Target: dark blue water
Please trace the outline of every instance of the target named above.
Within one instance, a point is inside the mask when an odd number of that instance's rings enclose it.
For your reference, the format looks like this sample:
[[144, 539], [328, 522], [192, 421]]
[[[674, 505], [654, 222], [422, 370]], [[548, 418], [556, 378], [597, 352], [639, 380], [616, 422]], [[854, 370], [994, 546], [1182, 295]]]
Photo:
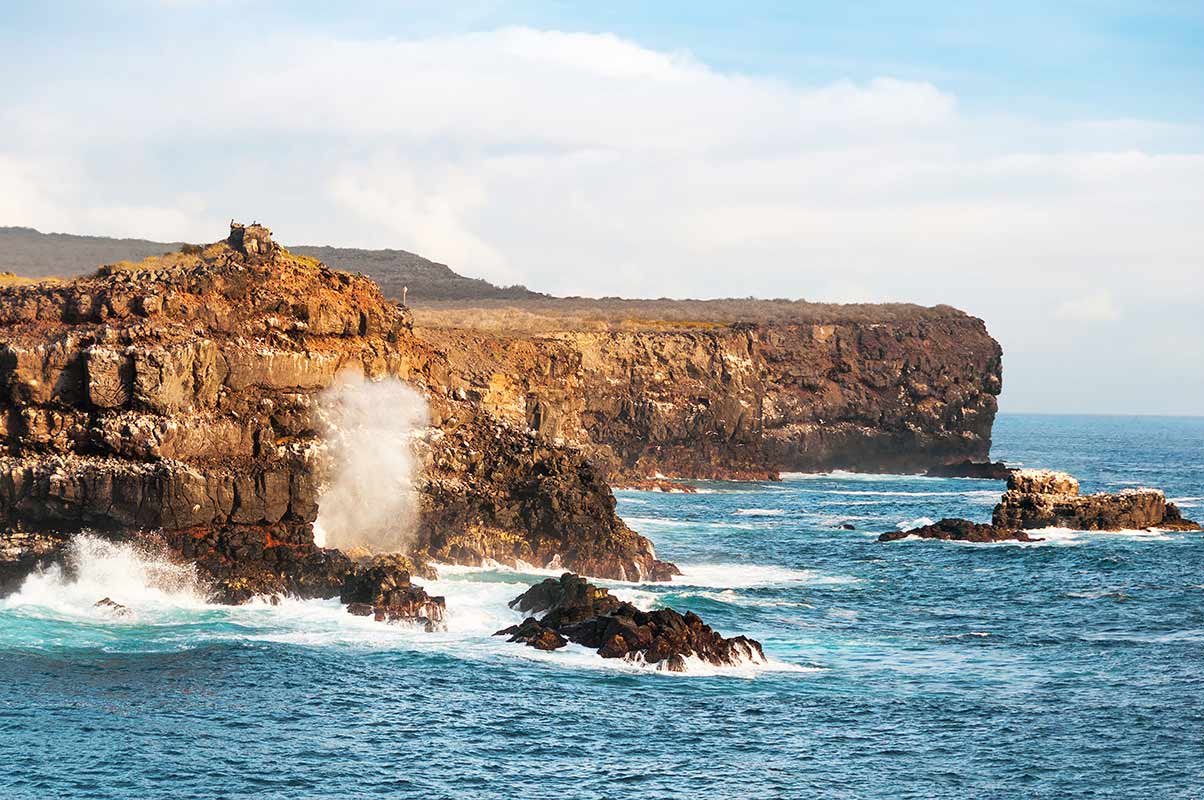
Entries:
[[[1056, 532], [1043, 544], [970, 545], [925, 541], [876, 544], [874, 533], [923, 518], [957, 515], [986, 520], [1003, 486], [995, 482], [838, 474], [790, 477], [782, 483], [702, 484], [703, 495], [621, 492], [620, 512], [687, 572], [674, 586], [614, 586], [636, 603], [693, 609], [722, 631], [759, 637], [773, 661], [771, 668], [676, 676], [605, 661], [579, 648], [545, 655], [488, 636], [517, 617], [504, 604], [539, 575], [451, 570], [433, 588], [448, 595], [452, 629], [432, 635], [352, 618], [331, 602], [215, 609], [198, 600], [186, 573], [98, 541], [79, 543], [80, 577], [40, 576], [0, 605], [0, 797], [206, 798], [211, 797], [846, 797], [850, 798], [1085, 797], [1190, 798], [1204, 796], [1204, 535]], [[1162, 488], [1191, 516], [1204, 516], [1204, 419], [1004, 416], [997, 423], [995, 457], [1076, 472], [1087, 490], [1145, 484]], [[135, 609], [131, 617], [115, 618], [90, 606], [105, 593]]]

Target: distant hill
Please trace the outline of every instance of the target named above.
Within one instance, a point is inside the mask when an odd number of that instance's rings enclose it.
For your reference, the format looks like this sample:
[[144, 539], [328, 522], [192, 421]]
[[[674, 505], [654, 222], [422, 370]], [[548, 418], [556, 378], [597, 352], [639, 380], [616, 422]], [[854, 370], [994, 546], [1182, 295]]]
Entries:
[[[380, 284], [387, 297], [400, 300], [403, 287], [409, 287], [411, 301], [532, 300], [549, 297], [520, 286], [500, 287], [483, 280], [459, 275], [447, 266], [403, 250], [370, 250], [324, 246], [287, 246], [290, 251], [316, 258], [335, 268], [367, 275]], [[178, 250], [184, 243], [54, 233], [46, 234], [28, 227], [0, 227], [0, 271], [31, 278], [59, 277], [68, 278], [95, 270], [98, 266], [124, 260], [134, 261]]]

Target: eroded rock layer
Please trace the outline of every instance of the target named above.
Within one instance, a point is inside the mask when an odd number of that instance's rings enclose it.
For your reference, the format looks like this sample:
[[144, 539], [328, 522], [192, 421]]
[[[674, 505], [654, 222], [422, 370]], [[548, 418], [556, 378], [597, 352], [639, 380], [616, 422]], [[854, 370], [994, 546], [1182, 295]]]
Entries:
[[1001, 379], [1001, 351], [980, 320], [945, 307], [881, 322], [684, 324], [634, 321], [629, 327], [574, 331], [562, 322], [549, 331], [523, 335], [439, 326], [437, 316], [415, 330], [445, 355], [452, 372], [446, 379], [497, 415], [584, 447], [610, 476], [633, 481], [661, 474], [674, 477], [763, 479], [781, 472], [844, 468], [865, 471], [922, 471], [930, 466], [987, 458]]

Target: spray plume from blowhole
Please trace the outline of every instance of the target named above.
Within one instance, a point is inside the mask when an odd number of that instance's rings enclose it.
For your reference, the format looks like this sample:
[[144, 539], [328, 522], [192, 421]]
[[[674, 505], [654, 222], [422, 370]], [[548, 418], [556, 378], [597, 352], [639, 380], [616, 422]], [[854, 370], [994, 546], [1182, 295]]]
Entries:
[[412, 543], [418, 515], [417, 480], [420, 468], [413, 447], [415, 434], [425, 429], [429, 418], [425, 398], [405, 383], [394, 378], [371, 381], [354, 372], [340, 375], [339, 380], [320, 396], [319, 413], [329, 458], [327, 476], [320, 498], [318, 518], [315, 525], [315, 543], [348, 551], [362, 547], [373, 553], [405, 552]]

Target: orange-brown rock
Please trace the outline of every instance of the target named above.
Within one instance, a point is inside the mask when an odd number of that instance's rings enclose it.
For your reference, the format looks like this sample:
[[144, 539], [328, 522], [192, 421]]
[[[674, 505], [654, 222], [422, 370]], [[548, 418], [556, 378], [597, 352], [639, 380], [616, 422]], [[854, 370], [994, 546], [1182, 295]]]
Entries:
[[312, 543], [323, 460], [315, 409], [318, 396], [343, 371], [406, 379], [430, 397], [435, 425], [448, 431], [429, 448], [428, 514], [414, 549], [426, 557], [476, 561], [505, 554], [617, 578], [662, 574], [649, 543], [615, 517], [611, 492], [575, 451], [499, 420], [440, 379], [450, 373], [445, 356], [412, 334], [408, 310], [384, 299], [374, 282], [283, 251], [264, 227], [233, 225], [229, 239], [132, 264], [116, 264], [74, 281], [0, 287], [0, 582], [6, 590], [27, 570], [52, 558], [66, 536], [85, 528], [121, 538], [154, 532], [179, 554], [196, 561], [222, 600], [239, 601], [261, 592], [335, 597], [353, 566], [347, 556]]
[[1066, 473], [1041, 470], [1019, 470], [1009, 477], [1006, 491], [993, 513], [993, 524], [999, 527], [1024, 528], [1064, 527], [1079, 530], [1136, 530], [1154, 528], [1181, 530], [1200, 530], [1199, 524], [1183, 518], [1177, 507], [1167, 502], [1163, 491], [1147, 488], [1134, 488], [1115, 493], [1080, 494], [1079, 481]]
[[[697, 323], [641, 320], [594, 325], [588, 318], [536, 317], [535, 329], [517, 333], [463, 314], [423, 312], [415, 333], [447, 356], [448, 382], [496, 415], [583, 447], [610, 477], [625, 482], [663, 475], [671, 478], [774, 479], [780, 470], [922, 471], [930, 466], [986, 458], [1001, 384], [1001, 351], [980, 320], [950, 308], [911, 309], [881, 323], [859, 308], [857, 319], [841, 320], [839, 307], [825, 307], [835, 320], [823, 323], [785, 318], [760, 323], [732, 322]], [[554, 300], [533, 307], [555, 311]]]

